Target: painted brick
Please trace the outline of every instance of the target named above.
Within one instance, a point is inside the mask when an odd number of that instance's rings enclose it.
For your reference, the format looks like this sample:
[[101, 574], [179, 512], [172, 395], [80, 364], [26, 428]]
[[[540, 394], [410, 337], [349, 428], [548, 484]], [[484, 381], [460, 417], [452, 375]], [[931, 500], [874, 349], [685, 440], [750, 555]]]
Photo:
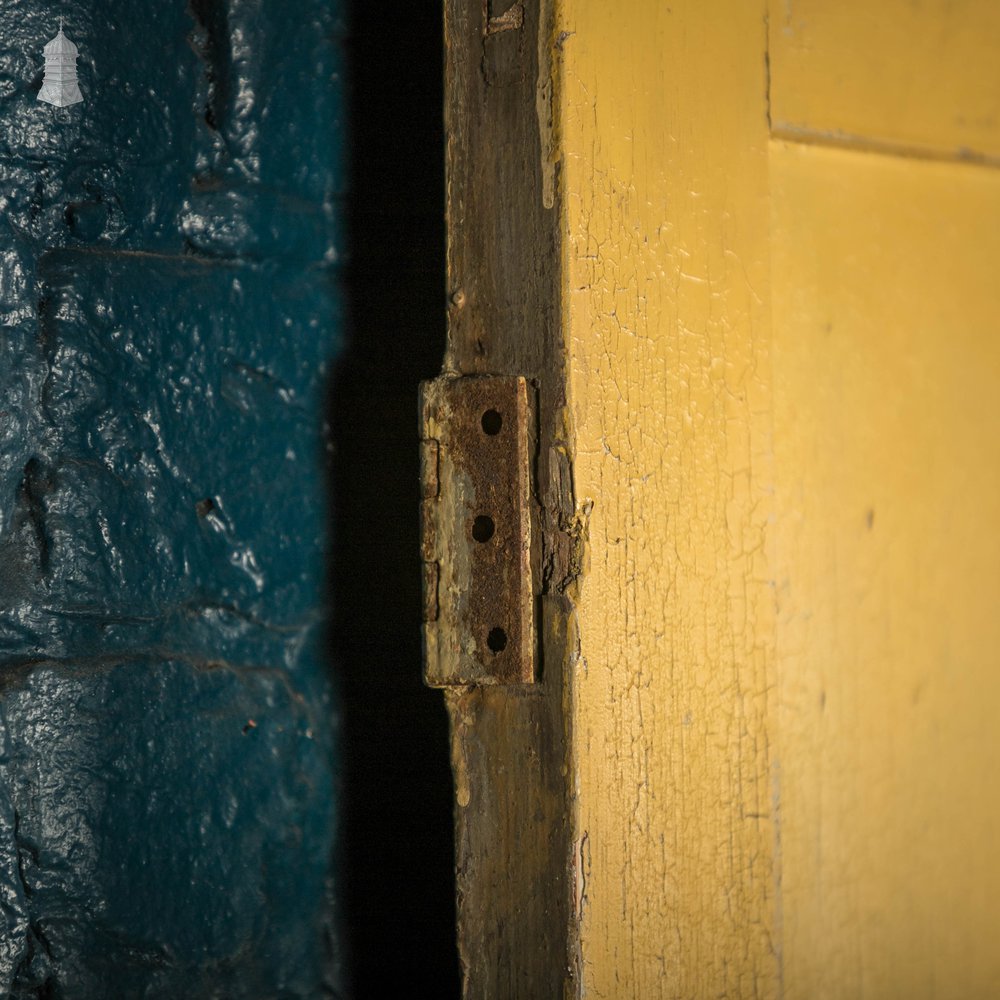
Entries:
[[297, 3], [192, 0], [140, 5], [124, 0], [62, 3], [66, 34], [78, 45], [83, 104], [60, 111], [38, 102], [42, 46], [57, 29], [50, 7], [31, 0], [0, 12], [0, 626], [0, 986], [14, 997], [308, 997], [337, 994], [341, 980], [332, 858], [336, 823], [336, 705], [332, 694], [325, 610], [329, 454], [324, 423], [328, 377], [344, 327], [337, 265], [344, 255], [341, 203], [346, 189], [341, 5], [318, 0]]

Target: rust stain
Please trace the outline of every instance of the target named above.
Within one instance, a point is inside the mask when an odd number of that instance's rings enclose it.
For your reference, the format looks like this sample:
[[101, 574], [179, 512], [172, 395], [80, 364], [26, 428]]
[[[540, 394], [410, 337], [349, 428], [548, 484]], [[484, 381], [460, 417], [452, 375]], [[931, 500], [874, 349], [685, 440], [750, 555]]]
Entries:
[[425, 448], [425, 476], [422, 547], [425, 564], [437, 568], [425, 576], [425, 609], [435, 615], [425, 621], [426, 679], [429, 685], [532, 683], [535, 672], [534, 596], [532, 582], [532, 556], [529, 400], [527, 381], [521, 377], [441, 378], [422, 386], [423, 434], [435, 446]]

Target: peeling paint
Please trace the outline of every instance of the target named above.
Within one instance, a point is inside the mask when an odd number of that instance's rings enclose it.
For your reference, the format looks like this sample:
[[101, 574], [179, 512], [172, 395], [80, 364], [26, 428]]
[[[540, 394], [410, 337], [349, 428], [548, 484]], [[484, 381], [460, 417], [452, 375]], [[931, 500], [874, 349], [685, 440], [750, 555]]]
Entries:
[[556, 61], [553, 57], [553, 47], [561, 50], [564, 36], [555, 37], [554, 0], [539, 0], [539, 28], [537, 37], [538, 55], [538, 65], [535, 98], [542, 172], [542, 203], [547, 210], [555, 207], [556, 166], [559, 155], [559, 149], [553, 111], [556, 88]]

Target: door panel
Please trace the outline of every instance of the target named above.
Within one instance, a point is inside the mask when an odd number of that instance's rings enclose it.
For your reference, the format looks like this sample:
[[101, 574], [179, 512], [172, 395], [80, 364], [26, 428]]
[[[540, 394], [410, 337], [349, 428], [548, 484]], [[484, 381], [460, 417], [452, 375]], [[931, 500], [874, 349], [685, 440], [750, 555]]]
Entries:
[[786, 0], [771, 5], [769, 22], [770, 116], [775, 133], [843, 143], [867, 142], [879, 147], [951, 157], [996, 160], [1000, 157], [1000, 64], [995, 57], [1000, 45], [1000, 6], [990, 0], [926, 0], [922, 2], [895, 0], [832, 2], [825, 0]]
[[995, 406], [1000, 380], [1000, 282], [1000, 173], [981, 167], [880, 156], [776, 142], [771, 148], [773, 353], [777, 511], [772, 547], [778, 609], [779, 718], [776, 758], [780, 766], [784, 986], [788, 997], [935, 996], [989, 996], [1000, 990], [1000, 965], [994, 935], [1000, 916], [1000, 871], [993, 849], [1000, 827], [1000, 800], [994, 792], [1000, 754], [994, 708], [1000, 696], [1000, 617], [995, 613], [1000, 576], [1000, 423]]

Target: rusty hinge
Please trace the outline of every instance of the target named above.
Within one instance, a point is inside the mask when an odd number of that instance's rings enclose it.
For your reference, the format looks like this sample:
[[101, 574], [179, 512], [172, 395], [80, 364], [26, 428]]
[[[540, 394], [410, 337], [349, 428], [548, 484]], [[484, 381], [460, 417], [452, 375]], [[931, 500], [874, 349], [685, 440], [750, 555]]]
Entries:
[[523, 377], [476, 376], [472, 377], [443, 377], [421, 384], [422, 559], [423, 563], [425, 682], [431, 686], [532, 683], [535, 679], [535, 599], [532, 580], [532, 497], [530, 476], [534, 441], [530, 386]]

